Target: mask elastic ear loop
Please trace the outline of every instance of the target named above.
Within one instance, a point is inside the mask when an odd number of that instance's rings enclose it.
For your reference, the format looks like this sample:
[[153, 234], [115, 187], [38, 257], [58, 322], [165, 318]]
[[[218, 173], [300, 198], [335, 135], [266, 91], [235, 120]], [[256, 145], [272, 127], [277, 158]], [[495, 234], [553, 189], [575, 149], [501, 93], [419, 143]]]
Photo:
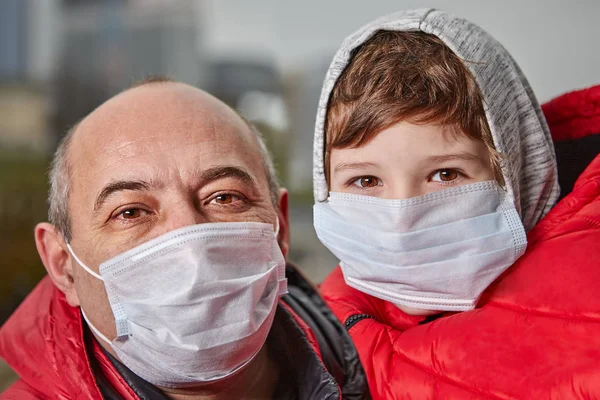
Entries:
[[[283, 277], [278, 280], [278, 296], [282, 296], [288, 293], [287, 279], [285, 276], [285, 264], [283, 267]], [[274, 233], [275, 238], [277, 240], [280, 229], [280, 225], [278, 216], [277, 215], [275, 227], [276, 226]]]
[[80, 308], [83, 317], [87, 324], [90, 328], [99, 338], [105, 342], [110, 345], [112, 345], [112, 342], [96, 328], [91, 323], [87, 317], [85, 313], [81, 307]]
[[76, 255], [71, 247], [69, 243], [66, 243], [67, 247], [70, 253], [79, 265], [87, 272], [98, 279], [103, 281], [103, 278], [97, 273], [93, 271], [82, 262]]

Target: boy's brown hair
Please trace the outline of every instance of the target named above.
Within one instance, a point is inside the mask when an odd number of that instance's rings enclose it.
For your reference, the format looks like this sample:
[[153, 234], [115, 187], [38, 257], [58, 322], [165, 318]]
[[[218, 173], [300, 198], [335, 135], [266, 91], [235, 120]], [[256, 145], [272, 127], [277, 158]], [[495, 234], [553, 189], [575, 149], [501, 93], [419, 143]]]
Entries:
[[500, 168], [500, 154], [496, 151], [484, 109], [483, 96], [473, 76], [461, 59], [436, 36], [420, 32], [382, 31], [377, 32], [362, 45], [354, 50], [351, 61], [336, 82], [330, 97], [326, 121], [326, 168], [329, 172], [330, 151], [335, 148], [359, 147], [367, 143], [383, 130], [401, 121], [406, 121], [417, 124], [435, 124], [452, 126], [472, 139], [483, 141], [489, 150], [491, 166], [496, 179], [502, 186], [504, 182]]

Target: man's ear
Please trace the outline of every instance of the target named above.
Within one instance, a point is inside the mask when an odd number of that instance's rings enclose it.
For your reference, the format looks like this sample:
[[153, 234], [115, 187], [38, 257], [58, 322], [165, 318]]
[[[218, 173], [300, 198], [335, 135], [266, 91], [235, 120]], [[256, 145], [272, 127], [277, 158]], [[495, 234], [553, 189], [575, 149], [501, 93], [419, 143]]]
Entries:
[[39, 223], [35, 228], [35, 240], [37, 249], [41, 259], [49, 275], [55, 286], [65, 294], [67, 301], [71, 306], [75, 307], [80, 305], [75, 286], [73, 276], [73, 272], [71, 268], [70, 257], [63, 237], [53, 225], [48, 223]]
[[289, 252], [290, 244], [290, 237], [289, 214], [289, 195], [286, 189], [283, 188], [279, 190], [278, 201], [278, 207], [279, 229], [278, 242], [281, 250], [283, 254], [286, 259]]

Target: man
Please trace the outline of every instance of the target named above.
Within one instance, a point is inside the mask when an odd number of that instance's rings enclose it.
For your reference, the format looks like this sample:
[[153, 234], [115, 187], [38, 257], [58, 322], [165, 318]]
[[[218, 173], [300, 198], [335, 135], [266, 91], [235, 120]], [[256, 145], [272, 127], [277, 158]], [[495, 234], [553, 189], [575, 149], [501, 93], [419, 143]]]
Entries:
[[350, 339], [310, 284], [284, 260], [289, 248], [288, 192], [278, 188], [273, 167], [259, 134], [226, 105], [194, 87], [155, 78], [121, 93], [100, 106], [68, 133], [56, 152], [50, 175], [50, 223], [40, 223], [35, 230], [36, 245], [48, 274], [0, 331], [0, 354], [22, 378], [2, 398], [161, 399], [312, 399], [363, 398], [369, 395], [364, 376]]

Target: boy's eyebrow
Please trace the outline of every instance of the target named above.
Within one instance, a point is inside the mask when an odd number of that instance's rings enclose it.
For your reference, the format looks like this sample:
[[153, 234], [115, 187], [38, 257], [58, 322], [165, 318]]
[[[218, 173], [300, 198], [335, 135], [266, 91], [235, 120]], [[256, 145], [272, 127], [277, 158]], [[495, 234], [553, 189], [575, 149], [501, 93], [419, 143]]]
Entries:
[[468, 162], [477, 162], [481, 160], [475, 155], [465, 152], [461, 152], [461, 153], [432, 156], [427, 157], [426, 160], [429, 163], [442, 163], [444, 162], [460, 160]]
[[369, 167], [373, 167], [377, 165], [375, 163], [367, 162], [357, 162], [355, 163], [341, 163], [337, 165], [334, 169], [335, 172], [338, 172], [342, 170], [351, 169], [359, 169]]

